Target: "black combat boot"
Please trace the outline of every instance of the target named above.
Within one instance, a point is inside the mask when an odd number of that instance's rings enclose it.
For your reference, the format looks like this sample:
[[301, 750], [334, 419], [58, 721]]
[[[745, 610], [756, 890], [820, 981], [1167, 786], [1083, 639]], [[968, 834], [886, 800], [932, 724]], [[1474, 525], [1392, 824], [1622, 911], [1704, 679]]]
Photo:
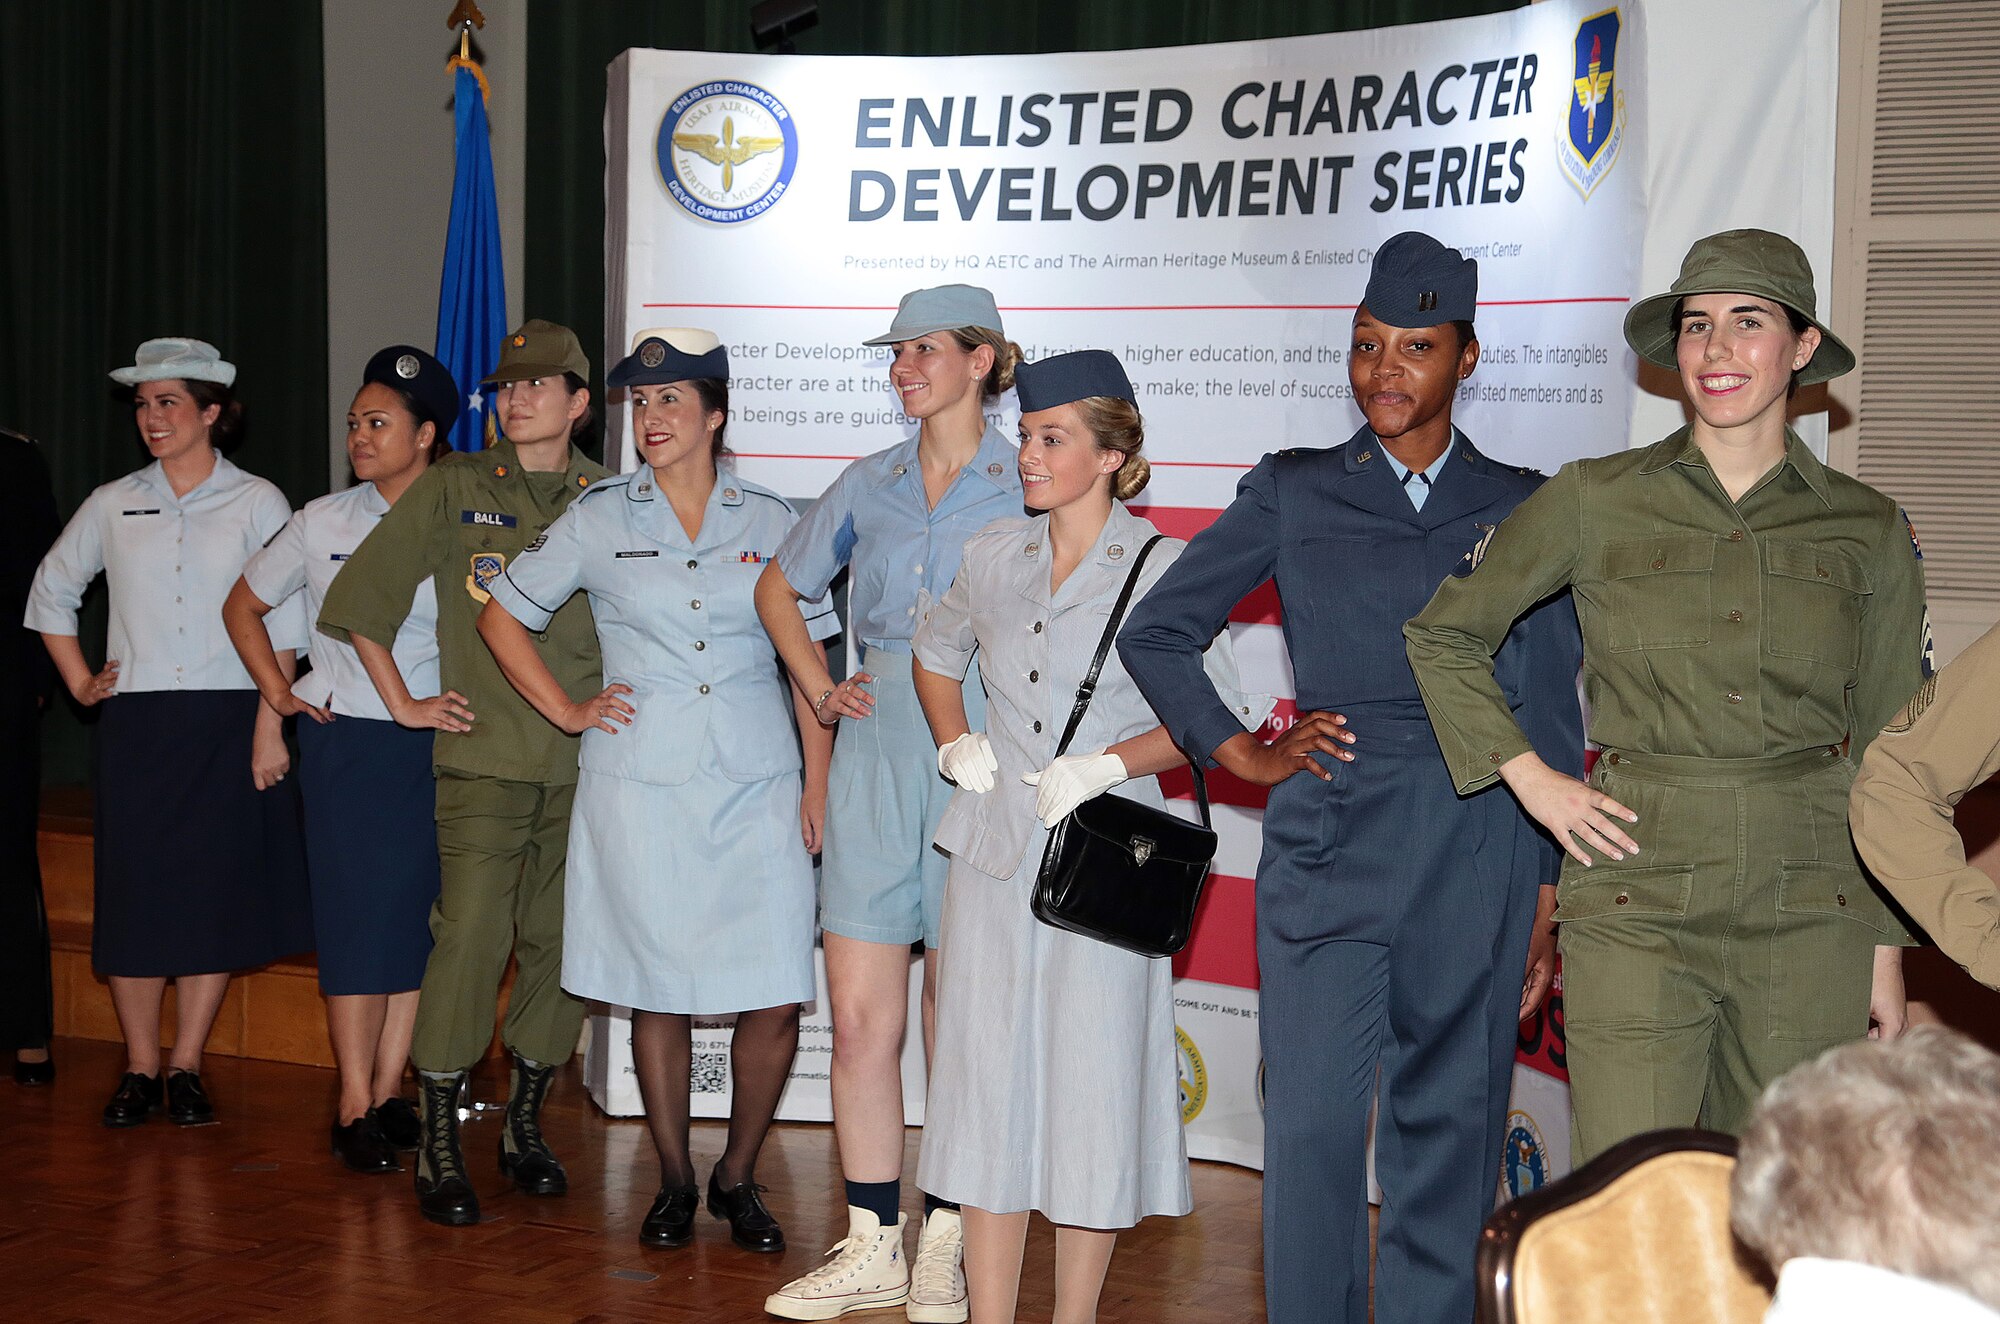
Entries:
[[499, 1155], [500, 1171], [512, 1178], [519, 1192], [534, 1196], [559, 1196], [567, 1193], [567, 1174], [544, 1140], [540, 1126], [541, 1111], [556, 1068], [552, 1065], [538, 1065], [516, 1053], [510, 1053], [512, 1060], [510, 1096], [504, 1112]]
[[419, 1072], [422, 1135], [414, 1171], [421, 1213], [430, 1220], [448, 1226], [470, 1226], [480, 1221], [478, 1199], [467, 1178], [459, 1138], [458, 1103], [468, 1072], [439, 1075]]

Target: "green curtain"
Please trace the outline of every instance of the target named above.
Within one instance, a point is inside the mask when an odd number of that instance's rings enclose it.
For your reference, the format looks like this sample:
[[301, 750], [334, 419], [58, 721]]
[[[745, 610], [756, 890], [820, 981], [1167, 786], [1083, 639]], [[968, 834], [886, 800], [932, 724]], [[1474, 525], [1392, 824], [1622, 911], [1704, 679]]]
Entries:
[[[606, 94], [605, 67], [624, 49], [638, 47], [752, 52], [748, 15], [752, 0], [689, 0], [667, 5], [655, 0], [529, 0], [526, 157], [532, 179], [525, 206], [524, 306], [528, 314], [558, 321], [576, 330], [601, 380], [604, 364], [603, 179], [602, 123]], [[1010, 4], [972, 4], [922, 0], [821, 0], [819, 24], [795, 39], [800, 54], [961, 55], [1117, 49], [1277, 37], [1470, 16], [1518, 8], [1527, 0], [1018, 0]]]
[[[129, 413], [105, 375], [148, 337], [179, 334], [208, 339], [237, 365], [247, 427], [234, 461], [276, 482], [296, 504], [325, 491], [326, 331], [322, 7], [303, 0], [64, 0], [0, 5], [0, 359], [0, 423], [41, 440], [65, 518], [93, 487], [145, 463]], [[51, 714], [45, 740], [45, 782], [87, 780], [84, 733], [66, 707]], [[83, 628], [87, 656], [102, 656], [101, 589]]]

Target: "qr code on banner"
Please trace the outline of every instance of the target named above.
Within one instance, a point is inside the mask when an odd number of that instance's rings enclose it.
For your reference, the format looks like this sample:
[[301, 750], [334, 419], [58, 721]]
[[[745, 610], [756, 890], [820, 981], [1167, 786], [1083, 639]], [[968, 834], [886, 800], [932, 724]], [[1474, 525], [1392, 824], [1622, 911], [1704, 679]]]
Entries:
[[726, 1090], [728, 1081], [726, 1052], [695, 1053], [692, 1058], [692, 1090], [696, 1093], [720, 1094]]

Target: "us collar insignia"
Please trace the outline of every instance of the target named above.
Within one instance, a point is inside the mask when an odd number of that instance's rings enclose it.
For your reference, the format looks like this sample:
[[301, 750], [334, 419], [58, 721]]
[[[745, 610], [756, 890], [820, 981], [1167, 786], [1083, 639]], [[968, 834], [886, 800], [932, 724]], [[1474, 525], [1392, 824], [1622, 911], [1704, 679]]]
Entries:
[[512, 339], [513, 346], [517, 348], [524, 347], [526, 343], [526, 337], [522, 334], [516, 334]]
[[988, 464], [987, 471], [990, 476], [998, 478], [1003, 474], [1004, 470], [1003, 466], [997, 462]]
[[580, 490], [589, 486], [589, 478], [585, 475], [579, 474], [576, 478], [576, 483]]
[[507, 477], [509, 473], [509, 467], [503, 463], [495, 466], [494, 473], [494, 477], [503, 479]]

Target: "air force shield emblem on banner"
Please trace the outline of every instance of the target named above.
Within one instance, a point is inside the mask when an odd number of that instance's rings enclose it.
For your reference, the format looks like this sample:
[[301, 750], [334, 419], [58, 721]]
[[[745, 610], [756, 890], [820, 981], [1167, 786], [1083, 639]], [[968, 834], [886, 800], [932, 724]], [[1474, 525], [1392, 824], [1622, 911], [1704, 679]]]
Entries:
[[694, 86], [676, 97], [661, 120], [656, 152], [662, 181], [669, 195], [690, 213], [703, 220], [727, 224], [755, 219], [778, 202], [788, 189], [798, 159], [798, 138], [794, 122], [782, 101], [761, 86], [732, 80]]
[[1586, 200], [1617, 160], [1625, 123], [1624, 97], [1614, 69], [1621, 23], [1617, 9], [1594, 13], [1580, 24], [1573, 46], [1572, 88], [1566, 117], [1558, 133], [1557, 154], [1560, 169]]

